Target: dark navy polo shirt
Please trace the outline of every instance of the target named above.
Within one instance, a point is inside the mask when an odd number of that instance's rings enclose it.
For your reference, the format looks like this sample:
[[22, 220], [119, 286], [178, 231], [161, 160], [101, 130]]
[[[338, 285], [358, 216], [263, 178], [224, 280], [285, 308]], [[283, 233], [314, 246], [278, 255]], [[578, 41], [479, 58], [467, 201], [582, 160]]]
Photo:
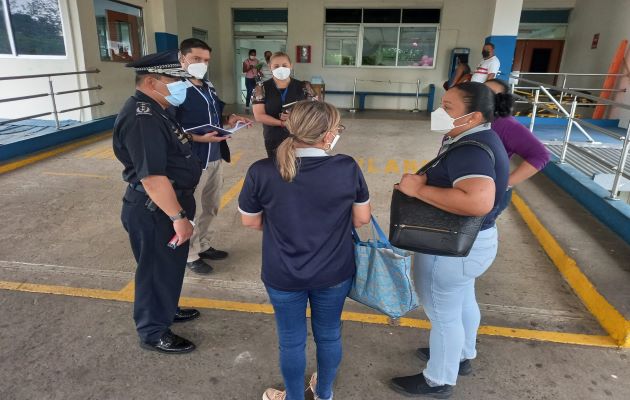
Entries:
[[470, 140], [480, 142], [490, 147], [494, 154], [495, 161], [493, 165], [490, 155], [484, 150], [476, 146], [459, 147], [451, 152], [434, 167], [427, 171], [427, 184], [433, 186], [451, 188], [459, 181], [467, 178], [484, 177], [494, 180], [496, 188], [494, 206], [484, 221], [481, 230], [485, 230], [494, 226], [499, 203], [506, 191], [509, 175], [509, 160], [505, 148], [497, 134], [491, 129], [489, 124], [484, 124], [471, 129], [453, 138], [447, 138], [443, 143], [443, 148], [452, 144]]
[[165, 176], [174, 182], [175, 189], [192, 189], [197, 185], [201, 174], [201, 166], [198, 158], [192, 153], [191, 144], [183, 133], [182, 129], [174, 118], [167, 113], [160, 105], [148, 96], [140, 91], [136, 91], [135, 95], [128, 99], [117, 116], [113, 131], [113, 148], [115, 155], [124, 166], [123, 179], [130, 184], [135, 186], [143, 179], [151, 175]]
[[[222, 127], [222, 115], [224, 104], [219, 98], [212, 84], [208, 81], [204, 81], [201, 86], [193, 85], [187, 89], [186, 101], [176, 108], [176, 118], [185, 129], [188, 129], [199, 126], [209, 124]], [[220, 146], [227, 146], [226, 142], [216, 143], [207, 143], [193, 142], [193, 150], [202, 162], [204, 170], [209, 162], [220, 160], [222, 155]]]
[[292, 291], [327, 288], [338, 284], [352, 277], [356, 271], [352, 233], [352, 207], [356, 204], [367, 204], [369, 200], [368, 188], [360, 168], [353, 158], [346, 155], [327, 156], [322, 149], [298, 149], [298, 173], [292, 182], [284, 182], [273, 159], [264, 159], [253, 164], [248, 171], [239, 198], [239, 211], [247, 215], [263, 214], [262, 279], [265, 284], [277, 290]]

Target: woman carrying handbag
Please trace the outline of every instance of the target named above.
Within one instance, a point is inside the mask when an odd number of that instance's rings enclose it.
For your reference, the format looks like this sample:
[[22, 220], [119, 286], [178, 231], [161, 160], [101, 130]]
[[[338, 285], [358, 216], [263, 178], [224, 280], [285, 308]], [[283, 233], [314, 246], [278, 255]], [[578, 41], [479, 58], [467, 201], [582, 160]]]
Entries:
[[463, 256], [452, 256], [416, 253], [414, 259], [414, 281], [426, 314], [431, 322], [429, 348], [420, 348], [417, 352], [418, 357], [428, 362], [421, 374], [391, 379], [391, 388], [406, 395], [450, 398], [458, 375], [468, 375], [471, 371], [470, 360], [476, 357], [476, 338], [480, 320], [480, 312], [475, 296], [475, 280], [489, 268], [496, 256], [498, 243], [495, 223], [496, 211], [508, 184], [509, 162], [504, 146], [490, 126], [497, 112], [495, 104], [502, 104], [487, 86], [474, 82], [466, 82], [448, 90], [442, 100], [442, 106], [431, 114], [431, 131], [446, 133], [439, 153], [449, 152], [422, 174], [405, 174], [394, 189], [455, 216], [485, 217], [470, 250]]
[[304, 400], [305, 349], [307, 337], [306, 307], [310, 302], [312, 330], [317, 349], [317, 373], [312, 375], [308, 389], [312, 391], [315, 399], [330, 400], [333, 396], [332, 386], [342, 357], [341, 326], [341, 313], [356, 270], [352, 229], [370, 222], [371, 210], [367, 185], [357, 163], [350, 156], [339, 154], [330, 156], [326, 153], [334, 148], [344, 128], [340, 123], [340, 112], [333, 106], [325, 102], [300, 101], [294, 107], [287, 121], [288, 136], [278, 147], [276, 157], [264, 159], [253, 164], [247, 173], [239, 201], [239, 208], [244, 226], [263, 231], [262, 260], [262, 279], [274, 309], [280, 349], [280, 369], [284, 380], [286, 391], [270, 388], [262, 395], [262, 400]]

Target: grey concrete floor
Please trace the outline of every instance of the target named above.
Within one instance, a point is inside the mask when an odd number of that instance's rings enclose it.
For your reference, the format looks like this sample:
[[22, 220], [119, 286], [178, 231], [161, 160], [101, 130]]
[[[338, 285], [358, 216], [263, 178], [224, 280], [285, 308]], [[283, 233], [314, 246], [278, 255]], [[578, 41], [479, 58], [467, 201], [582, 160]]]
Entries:
[[[3, 320], [0, 335], [0, 399], [63, 398], [124, 399], [128, 398], [257, 399], [266, 386], [280, 384], [272, 316], [205, 310], [203, 320], [174, 328], [197, 342], [200, 351], [181, 357], [166, 357], [138, 350], [130, 314], [130, 304], [47, 295], [0, 291]], [[120, 178], [121, 167], [111, 151], [111, 140], [105, 140], [1, 176], [0, 280], [115, 290], [121, 289], [133, 278], [134, 264], [127, 238], [119, 222], [120, 201], [125, 185]], [[475, 377], [460, 380], [455, 398], [489, 399], [598, 398], [630, 398], [627, 352], [605, 349], [482, 337]], [[499, 219], [500, 245], [497, 261], [476, 285], [485, 325], [601, 335], [605, 333], [564, 282], [512, 206]], [[355, 157], [363, 168], [370, 189], [374, 213], [382, 226], [387, 227], [391, 189], [405, 169], [410, 170], [435, 155], [441, 136], [429, 132], [425, 114], [343, 116], [347, 130], [335, 150]], [[412, 356], [413, 348], [427, 339], [428, 331], [346, 322], [344, 335], [346, 354], [337, 386], [337, 399], [396, 398], [382, 383], [392, 375], [418, 372], [420, 365]], [[184, 291], [186, 296], [260, 303], [268, 303], [260, 281], [260, 233], [240, 228], [235, 198], [229, 199], [217, 219], [215, 247], [230, 251], [230, 258], [213, 264], [216, 272], [206, 277], [187, 273]], [[224, 193], [235, 187], [252, 162], [264, 156], [260, 126], [235, 134], [230, 146], [237, 162], [225, 167]], [[373, 312], [349, 300], [347, 310]], [[421, 309], [410, 316], [424, 319]]]
[[[2, 292], [0, 298], [0, 308], [3, 318], [0, 331], [0, 398], [8, 400], [29, 399], [184, 399], [188, 400], [259, 399], [266, 387], [281, 387], [282, 379], [277, 366], [277, 351], [273, 316], [205, 310], [199, 320], [175, 326], [174, 331], [195, 341], [200, 349], [187, 355], [167, 356], [139, 349], [133, 331], [131, 304], [47, 295], [12, 292]], [[630, 374], [627, 351], [511, 340], [481, 336], [479, 340], [479, 357], [473, 361], [474, 375], [459, 378], [453, 399], [549, 399], [584, 400], [630, 398]], [[387, 380], [394, 376], [419, 373], [424, 364], [413, 355], [414, 348], [428, 342], [428, 331], [345, 322], [343, 330], [344, 357], [334, 389], [336, 399], [403, 399], [387, 387]], [[308, 346], [308, 376], [315, 370], [313, 341]]]

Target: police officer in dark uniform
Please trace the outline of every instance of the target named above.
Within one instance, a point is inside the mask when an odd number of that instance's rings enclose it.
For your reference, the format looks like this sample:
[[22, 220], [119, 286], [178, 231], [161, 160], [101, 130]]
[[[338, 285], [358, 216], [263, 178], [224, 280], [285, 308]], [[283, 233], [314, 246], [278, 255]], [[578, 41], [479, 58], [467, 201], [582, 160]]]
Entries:
[[[191, 77], [177, 64], [164, 64], [168, 56], [158, 52], [126, 65], [136, 69], [136, 93], [126, 101], [115, 122], [113, 134], [113, 148], [116, 156], [124, 166], [123, 179], [129, 183], [124, 195], [121, 217], [123, 225], [129, 235], [132, 249], [136, 262], [134, 317], [141, 347], [165, 353], [185, 353], [196, 349], [193, 343], [171, 332], [170, 325], [174, 322], [181, 322], [193, 319], [199, 316], [198, 310], [178, 308], [189, 245], [188, 241], [193, 231], [191, 220], [195, 213], [194, 190], [200, 178], [201, 166], [198, 158], [192, 153], [190, 136], [184, 132], [174, 118], [165, 111], [167, 107], [180, 105], [185, 98], [189, 82], [182, 79]], [[172, 247], [168, 245], [172, 238], [176, 238]]]

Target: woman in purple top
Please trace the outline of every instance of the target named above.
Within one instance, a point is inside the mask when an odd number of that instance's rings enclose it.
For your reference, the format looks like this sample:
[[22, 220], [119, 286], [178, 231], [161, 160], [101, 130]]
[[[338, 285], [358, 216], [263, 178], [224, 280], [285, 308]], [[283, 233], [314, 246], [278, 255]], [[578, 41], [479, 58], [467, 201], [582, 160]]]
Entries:
[[[513, 187], [534, 175], [544, 168], [550, 158], [550, 154], [543, 144], [532, 132], [514, 118], [511, 114], [514, 101], [513, 96], [502, 96], [501, 99], [505, 102], [504, 106], [499, 108], [504, 111], [492, 123], [491, 127], [497, 133], [506, 149], [509, 158], [516, 154], [524, 160], [509, 174], [508, 189], [499, 206], [497, 216], [507, 207], [511, 200]], [[503, 80], [493, 79], [484, 83], [495, 93], [507, 94], [509, 90], [508, 86]]]

